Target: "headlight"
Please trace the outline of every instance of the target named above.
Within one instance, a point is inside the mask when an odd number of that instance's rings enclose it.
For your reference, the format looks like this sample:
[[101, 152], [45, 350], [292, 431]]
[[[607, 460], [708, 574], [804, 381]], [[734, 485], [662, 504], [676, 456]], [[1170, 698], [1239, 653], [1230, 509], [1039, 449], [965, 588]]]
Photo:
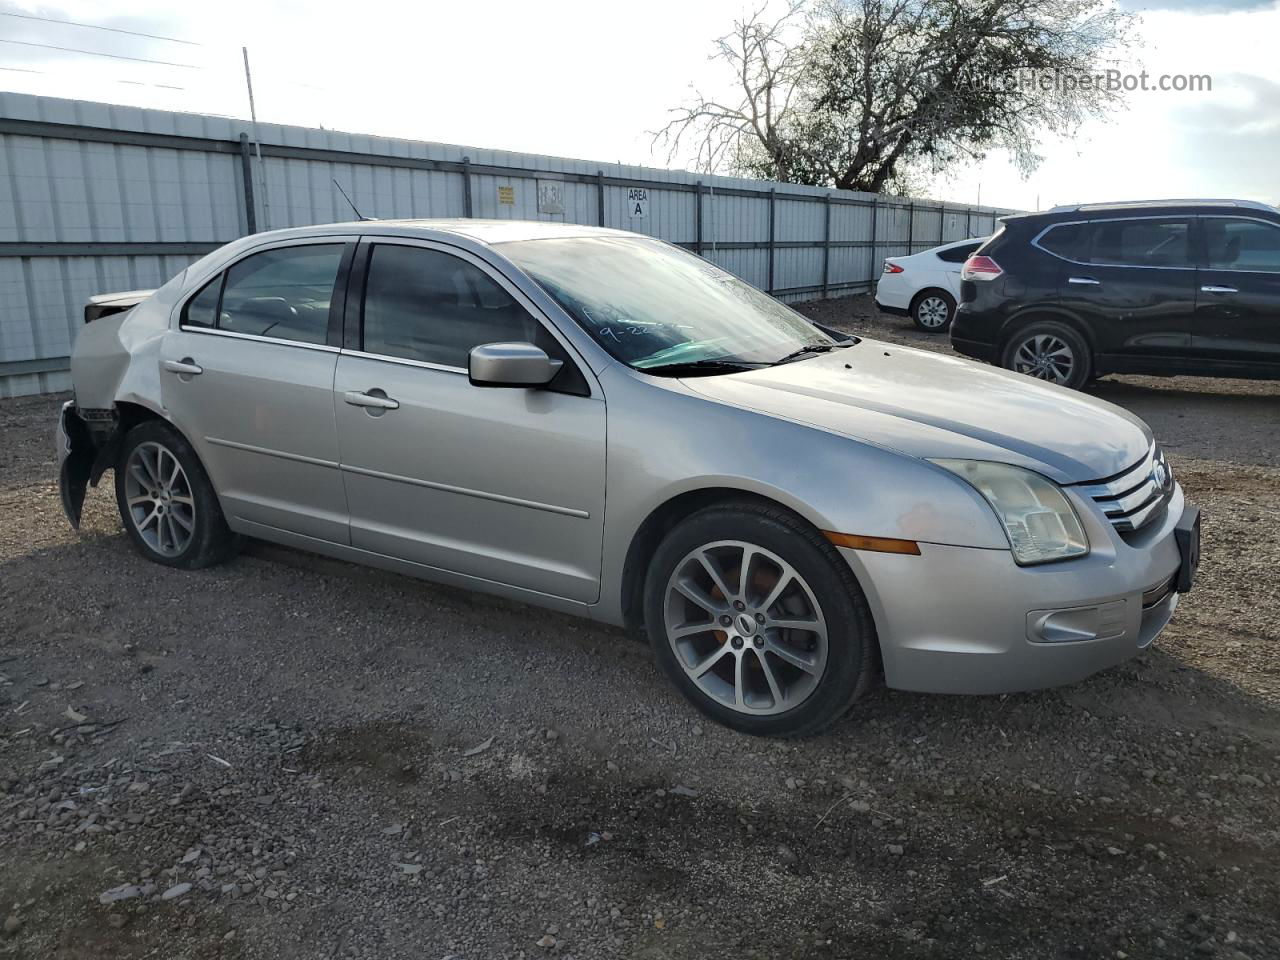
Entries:
[[989, 503], [1004, 526], [1016, 562], [1022, 566], [1086, 555], [1089, 551], [1088, 540], [1077, 515], [1061, 489], [1053, 482], [1029, 470], [1002, 463], [951, 459], [937, 459], [932, 462], [956, 474], [977, 489]]

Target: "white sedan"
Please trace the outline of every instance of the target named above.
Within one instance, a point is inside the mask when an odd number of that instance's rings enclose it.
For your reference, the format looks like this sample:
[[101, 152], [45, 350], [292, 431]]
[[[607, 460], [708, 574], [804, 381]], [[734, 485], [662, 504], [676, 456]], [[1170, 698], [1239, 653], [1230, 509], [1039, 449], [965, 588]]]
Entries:
[[945, 332], [953, 320], [960, 292], [960, 272], [964, 261], [986, 241], [985, 237], [948, 243], [908, 256], [886, 258], [875, 295], [875, 303], [882, 311], [910, 317], [921, 330], [931, 333]]

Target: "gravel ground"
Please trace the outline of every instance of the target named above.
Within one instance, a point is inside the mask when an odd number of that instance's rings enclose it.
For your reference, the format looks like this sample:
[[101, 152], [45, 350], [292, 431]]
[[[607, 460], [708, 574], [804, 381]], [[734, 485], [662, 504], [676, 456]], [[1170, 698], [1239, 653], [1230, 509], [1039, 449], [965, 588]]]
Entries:
[[[184, 574], [144, 562], [122, 536], [108, 485], [91, 492], [80, 535], [60, 517], [50, 436], [59, 397], [0, 402], [0, 953], [29, 958], [591, 958], [1280, 957], [1280, 553], [1274, 517], [1280, 508], [1280, 384], [1124, 377], [1100, 382], [1095, 391], [1147, 417], [1170, 452], [1175, 472], [1206, 513], [1202, 579], [1150, 653], [1068, 689], [1006, 697], [960, 698], [877, 691], [827, 736], [795, 744], [749, 739], [705, 722], [663, 683], [646, 650], [610, 628], [256, 543], [221, 569]], [[814, 316], [883, 339], [947, 350], [857, 299], [811, 306]]]

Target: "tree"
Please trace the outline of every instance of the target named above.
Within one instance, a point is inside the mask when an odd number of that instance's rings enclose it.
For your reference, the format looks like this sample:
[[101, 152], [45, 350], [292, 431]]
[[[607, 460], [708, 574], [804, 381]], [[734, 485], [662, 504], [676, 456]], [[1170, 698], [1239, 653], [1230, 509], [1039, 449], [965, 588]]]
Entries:
[[1132, 19], [1100, 0], [822, 0], [809, 11], [795, 1], [777, 19], [766, 19], [762, 7], [717, 42], [715, 55], [732, 73], [732, 96], [717, 98], [696, 94], [655, 136], [674, 158], [693, 144], [697, 168], [777, 180], [876, 192], [899, 186], [912, 170], [923, 166], [934, 172], [998, 148], [1008, 149], [1024, 172], [1038, 164], [1037, 146], [1044, 135], [1070, 136], [1089, 117], [1102, 116], [1123, 102], [1114, 57], [1130, 39]]

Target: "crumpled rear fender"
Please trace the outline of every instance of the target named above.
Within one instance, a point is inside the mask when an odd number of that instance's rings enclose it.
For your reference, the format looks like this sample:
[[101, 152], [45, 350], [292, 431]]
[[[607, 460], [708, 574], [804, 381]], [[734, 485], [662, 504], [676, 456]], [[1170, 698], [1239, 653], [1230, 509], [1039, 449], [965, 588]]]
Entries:
[[84, 501], [88, 487], [97, 485], [105, 471], [116, 462], [122, 434], [121, 422], [115, 415], [110, 420], [98, 422], [96, 430], [90, 428], [73, 401], [67, 401], [62, 408], [57, 429], [59, 464], [59, 491], [64, 512], [73, 528], [79, 529]]
[[67, 401], [62, 408], [57, 430], [59, 462], [59, 482], [60, 496], [64, 512], [73, 528], [79, 529], [83, 504], [97, 454], [89, 429], [76, 410], [73, 401]]

